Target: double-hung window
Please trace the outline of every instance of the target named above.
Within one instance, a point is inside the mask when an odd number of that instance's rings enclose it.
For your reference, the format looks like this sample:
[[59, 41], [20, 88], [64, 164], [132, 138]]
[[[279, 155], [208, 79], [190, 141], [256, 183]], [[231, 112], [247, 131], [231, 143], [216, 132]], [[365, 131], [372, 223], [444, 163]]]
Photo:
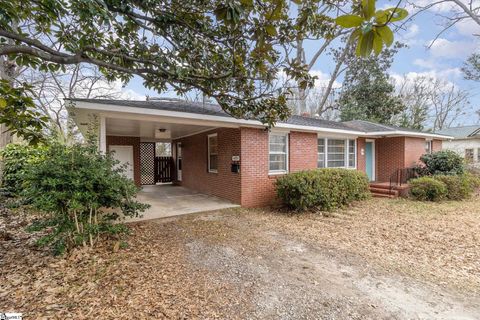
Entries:
[[325, 138], [321, 137], [323, 138], [318, 138], [317, 149], [317, 168], [356, 168], [356, 140], [352, 139]]
[[356, 168], [356, 141], [354, 140], [348, 140], [348, 167], [351, 168]]
[[269, 173], [284, 173], [288, 171], [288, 133], [270, 133], [269, 138]]
[[208, 136], [208, 172], [215, 173], [219, 172], [218, 171], [218, 138], [217, 134], [211, 134], [209, 135]]
[[472, 163], [474, 159], [474, 149], [465, 149], [465, 159], [468, 163]]
[[327, 167], [332, 168], [345, 167], [346, 154], [345, 149], [345, 140], [337, 139], [327, 139]]
[[431, 140], [427, 140], [425, 143], [425, 153], [427, 154], [431, 154], [432, 152], [432, 142]]
[[317, 150], [318, 156], [317, 163], [317, 167], [320, 168], [325, 168], [325, 140], [324, 138], [320, 138], [318, 139]]

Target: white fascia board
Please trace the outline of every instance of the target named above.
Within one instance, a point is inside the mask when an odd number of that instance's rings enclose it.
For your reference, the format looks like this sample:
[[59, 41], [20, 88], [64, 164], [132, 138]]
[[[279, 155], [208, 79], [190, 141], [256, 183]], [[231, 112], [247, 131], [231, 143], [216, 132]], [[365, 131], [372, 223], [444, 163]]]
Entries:
[[381, 136], [402, 136], [417, 137], [434, 138], [444, 140], [449, 140], [453, 138], [454, 137], [442, 135], [426, 133], [422, 132], [415, 132], [396, 130], [398, 131], [371, 132], [366, 132], [366, 136], [372, 137]]
[[[218, 123], [222, 123], [239, 126], [254, 127], [264, 128], [267, 126], [258, 120], [251, 120], [239, 119], [231, 117], [200, 114], [184, 112], [164, 110], [122, 106], [106, 104], [101, 104], [79, 101], [74, 102], [76, 106], [72, 108], [85, 110], [85, 109], [97, 111], [103, 113], [126, 113], [138, 115], [166, 117], [189, 120], [200, 121], [206, 121]], [[284, 123], [277, 123], [273, 128], [284, 129], [289, 129], [298, 131], [315, 132], [327, 132], [343, 134], [358, 135], [361, 133], [357, 131], [345, 130], [296, 125]], [[156, 119], [148, 118], [152, 121]]]

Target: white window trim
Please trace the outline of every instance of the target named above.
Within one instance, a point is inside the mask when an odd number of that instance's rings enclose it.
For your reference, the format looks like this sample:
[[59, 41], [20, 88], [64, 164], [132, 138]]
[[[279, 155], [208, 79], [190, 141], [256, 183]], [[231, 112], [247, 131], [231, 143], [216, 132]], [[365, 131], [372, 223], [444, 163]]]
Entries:
[[[348, 139], [346, 140], [347, 148], [347, 160], [346, 167], [349, 169], [356, 169], [357, 167], [357, 157], [358, 159], [357, 150], [357, 139]], [[349, 141], [354, 141], [354, 158], [355, 156], [354, 166], [352, 167], [349, 166], [350, 158], [349, 145]]]
[[[428, 139], [425, 140], [426, 145], [428, 142], [429, 146], [429, 149], [428, 154], [432, 154], [433, 152], [433, 141]], [[427, 151], [426, 149], [425, 151]]]
[[[318, 136], [317, 139], [317, 148], [318, 148], [318, 143], [318, 139], [323, 139], [324, 141], [324, 152], [325, 150], [324, 167], [322, 168], [341, 168], [355, 170], [357, 169], [358, 160], [357, 147], [357, 138], [353, 138], [333, 137], [326, 137]], [[328, 167], [328, 141], [331, 140], [344, 140], [345, 148], [345, 165], [341, 167]], [[349, 142], [347, 142], [351, 140], [354, 141], [355, 157], [355, 163], [354, 167], [350, 167], [349, 164]], [[317, 150], [317, 158], [319, 153], [318, 154], [318, 149]], [[318, 165], [318, 157], [317, 159], [317, 167]]]
[[[207, 137], [207, 154], [208, 160], [207, 158], [208, 166], [208, 172], [211, 173], [218, 173], [218, 134], [216, 133], [212, 134], [209, 134]], [[216, 152], [217, 158], [217, 169], [211, 169], [210, 166], [210, 155], [211, 157], [210, 148], [210, 138], [212, 137], [217, 137], [217, 154]]]
[[[289, 133], [283, 132], [271, 132], [269, 133], [268, 146], [268, 169], [269, 175], [274, 175], [285, 174], [289, 172]], [[270, 139], [272, 135], [286, 136], [286, 152], [285, 150], [286, 160], [286, 170], [270, 170], [270, 153], [271, 155], [270, 148]], [[283, 154], [285, 153], [280, 153], [276, 152], [272, 154]]]

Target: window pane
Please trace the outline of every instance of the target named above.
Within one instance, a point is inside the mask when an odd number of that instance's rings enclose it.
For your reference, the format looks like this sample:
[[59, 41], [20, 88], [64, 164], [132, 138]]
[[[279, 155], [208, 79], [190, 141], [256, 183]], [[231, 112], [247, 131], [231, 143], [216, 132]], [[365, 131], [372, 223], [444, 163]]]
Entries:
[[480, 163], [480, 148], [478, 148], [477, 151], [477, 161], [479, 161]]
[[474, 149], [465, 149], [465, 158], [468, 162], [472, 162], [474, 158]]
[[210, 158], [210, 168], [208, 169], [213, 170], [217, 170], [218, 168], [218, 156], [216, 155], [210, 155], [209, 160]]
[[270, 135], [270, 152], [286, 152], [286, 135]]
[[320, 168], [324, 168], [325, 166], [325, 139], [323, 138], [319, 138], [317, 144], [317, 151], [318, 155], [317, 162], [317, 167]]
[[269, 159], [269, 170], [273, 171], [286, 170], [286, 154], [270, 154]]
[[354, 168], [355, 166], [355, 156], [356, 158], [355, 149], [355, 140], [349, 140], [349, 167]]
[[327, 167], [345, 167], [345, 140], [335, 139], [329, 139], [327, 143], [327, 159], [328, 159], [327, 163]]

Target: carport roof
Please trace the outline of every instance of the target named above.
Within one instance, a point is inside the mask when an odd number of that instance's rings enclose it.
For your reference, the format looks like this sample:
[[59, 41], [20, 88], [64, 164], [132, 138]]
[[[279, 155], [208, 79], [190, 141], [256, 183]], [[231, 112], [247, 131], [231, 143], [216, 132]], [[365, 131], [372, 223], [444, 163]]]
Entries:
[[[367, 136], [374, 136], [379, 135], [383, 136], [394, 135], [403, 135], [427, 137], [443, 139], [450, 139], [450, 136], [443, 135], [392, 126], [390, 126], [359, 120], [344, 122], [339, 122], [301, 116], [294, 115], [287, 120], [279, 123], [278, 127], [293, 126], [305, 127], [307, 129], [316, 128], [323, 129], [322, 131], [342, 132]], [[235, 119], [224, 111], [219, 105], [208, 103], [192, 102], [171, 98], [156, 98], [144, 101], [132, 100], [91, 99], [66, 99], [76, 102], [84, 102], [99, 105], [118, 106], [123, 107], [177, 112], [181, 112], [189, 114], [194, 114], [229, 118], [230, 121]], [[242, 119], [237, 120], [242, 122]]]

